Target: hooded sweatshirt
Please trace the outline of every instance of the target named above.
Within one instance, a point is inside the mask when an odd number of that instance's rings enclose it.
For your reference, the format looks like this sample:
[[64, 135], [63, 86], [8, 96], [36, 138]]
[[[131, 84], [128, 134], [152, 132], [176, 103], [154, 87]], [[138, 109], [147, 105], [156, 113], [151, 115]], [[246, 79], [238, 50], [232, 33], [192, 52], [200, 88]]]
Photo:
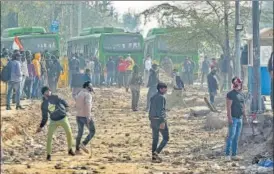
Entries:
[[35, 76], [40, 78], [41, 76], [41, 64], [40, 66], [41, 54], [40, 53], [36, 53], [34, 58], [32, 62], [34, 66], [35, 72]]

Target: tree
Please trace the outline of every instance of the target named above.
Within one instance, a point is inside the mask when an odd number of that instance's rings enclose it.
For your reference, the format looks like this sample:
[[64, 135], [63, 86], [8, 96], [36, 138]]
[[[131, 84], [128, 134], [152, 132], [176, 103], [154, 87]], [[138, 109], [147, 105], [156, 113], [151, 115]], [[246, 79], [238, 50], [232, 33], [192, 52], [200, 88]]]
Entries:
[[139, 28], [138, 28], [140, 24], [140, 19], [138, 15], [139, 14], [137, 14], [133, 12], [130, 12], [128, 9], [128, 12], [123, 14], [123, 24], [124, 28], [130, 31], [135, 31], [137, 30], [138, 32]]

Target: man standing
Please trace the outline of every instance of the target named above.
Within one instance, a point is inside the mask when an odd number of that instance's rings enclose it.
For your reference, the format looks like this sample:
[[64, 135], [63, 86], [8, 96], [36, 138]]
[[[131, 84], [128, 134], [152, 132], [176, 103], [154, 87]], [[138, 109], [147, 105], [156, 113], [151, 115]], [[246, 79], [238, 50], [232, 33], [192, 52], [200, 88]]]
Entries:
[[130, 83], [130, 87], [132, 95], [132, 109], [133, 111], [137, 111], [138, 109], [138, 105], [140, 94], [140, 89], [142, 82], [142, 78], [139, 73], [139, 68], [136, 64], [133, 69], [133, 73]]
[[29, 77], [26, 79], [24, 91], [27, 97], [27, 99], [29, 99], [33, 96], [31, 96], [32, 92], [34, 79], [35, 75], [35, 69], [33, 63], [32, 63], [30, 58], [28, 56], [27, 58], [27, 63], [28, 63], [27, 65]]
[[172, 60], [168, 57], [166, 55], [166, 58], [165, 56], [161, 62], [161, 66], [168, 75], [170, 77], [172, 77], [173, 68], [173, 64]]
[[[76, 153], [80, 154], [80, 147], [84, 152], [89, 153], [88, 148], [87, 150], [86, 146], [93, 137], [95, 134], [95, 128], [94, 123], [91, 117], [92, 101], [92, 97], [91, 92], [93, 92], [93, 90], [92, 85], [90, 81], [88, 81], [83, 84], [83, 88], [78, 94], [76, 97], [76, 102], [77, 118], [78, 132], [76, 140]], [[82, 143], [81, 144], [81, 140], [84, 130], [84, 126], [86, 125], [89, 131], [89, 133], [88, 135]]]
[[69, 63], [69, 70], [70, 74], [69, 72], [70, 80], [70, 86], [72, 83], [72, 77], [75, 73], [76, 74], [80, 72], [80, 63], [78, 59], [76, 58], [75, 54], [73, 54], [71, 59]]
[[134, 60], [133, 59], [129, 53], [128, 56], [125, 61], [126, 61], [126, 62], [128, 65], [126, 71], [125, 79], [126, 91], [128, 92], [130, 80], [131, 80], [132, 72], [133, 68], [135, 64]]
[[190, 84], [193, 85], [194, 83], [194, 73], [196, 66], [195, 62], [191, 59], [189, 59], [190, 61], [191, 66], [190, 71]]
[[46, 124], [48, 120], [48, 113], [50, 116], [50, 121], [48, 130], [47, 141], [47, 160], [51, 162], [52, 144], [52, 138], [54, 133], [56, 129], [60, 126], [64, 129], [66, 134], [68, 147], [68, 154], [72, 156], [76, 155], [75, 154], [72, 149], [72, 132], [69, 121], [67, 116], [68, 106], [67, 102], [60, 98], [56, 95], [52, 95], [50, 89], [46, 86], [41, 89], [41, 92], [43, 96], [43, 101], [41, 106], [42, 114], [42, 120], [39, 127], [38, 126], [37, 133], [42, 131], [42, 129]]
[[273, 74], [274, 68], [274, 52], [272, 52], [270, 58], [268, 62], [268, 70], [270, 74], [271, 78], [271, 95], [270, 93], [271, 105], [272, 110], [274, 113], [274, 103], [273, 101], [274, 97], [273, 84], [274, 72]]
[[191, 78], [192, 64], [190, 60], [188, 59], [190, 58], [186, 58], [186, 60], [184, 62], [184, 67], [186, 79], [188, 84], [191, 85]]
[[111, 86], [114, 82], [115, 65], [115, 62], [114, 62], [112, 57], [110, 57], [106, 65], [107, 71], [107, 82], [106, 82], [108, 86]]
[[40, 86], [41, 76], [41, 64], [40, 66], [41, 55], [40, 53], [36, 53], [34, 56], [34, 58], [32, 62], [34, 66], [35, 73], [32, 92], [32, 98], [34, 98], [38, 99], [40, 92], [38, 90]]
[[21, 59], [21, 64], [22, 74], [22, 78], [20, 86], [20, 95], [22, 100], [24, 96], [24, 94], [23, 96], [24, 92], [24, 89], [26, 80], [29, 76], [28, 69], [28, 67], [26, 59], [25, 53], [23, 53]]
[[216, 68], [213, 68], [210, 73], [209, 73], [207, 77], [208, 89], [209, 94], [210, 98], [210, 102], [213, 106], [215, 97], [217, 95], [218, 85], [218, 81], [216, 76], [216, 72], [217, 72]]
[[[151, 98], [150, 103], [151, 101], [151, 106], [149, 112], [149, 117], [151, 124], [153, 141], [152, 142], [152, 162], [156, 162], [158, 163], [162, 162], [162, 160], [159, 156], [159, 155], [162, 150], [166, 145], [169, 140], [169, 132], [166, 120], [166, 100], [164, 96], [164, 95], [167, 91], [167, 85], [163, 83], [158, 83], [157, 88], [158, 92]], [[159, 136], [159, 132], [161, 133], [163, 138], [162, 141], [158, 147]]]
[[147, 104], [146, 111], [148, 112], [150, 108], [150, 100], [152, 96], [156, 93], [157, 93], [157, 85], [159, 82], [158, 66], [155, 64], [153, 64], [151, 70], [150, 68], [150, 73], [147, 87], [150, 89], [148, 89], [147, 98]]
[[125, 75], [127, 68], [128, 65], [126, 61], [122, 59], [124, 58], [121, 56], [119, 57], [118, 72], [118, 84], [119, 88], [123, 86], [125, 86], [126, 82]]
[[12, 96], [12, 91], [14, 90], [16, 94], [15, 98], [16, 102], [16, 109], [24, 109], [20, 104], [20, 98], [21, 92], [20, 94], [21, 87], [20, 87], [22, 79], [22, 74], [21, 65], [20, 61], [21, 57], [20, 53], [17, 50], [12, 56], [12, 61], [9, 62], [7, 66], [11, 67], [10, 68], [10, 70], [11, 76], [10, 74], [10, 79], [8, 82], [7, 102], [7, 106], [6, 108], [7, 110], [11, 110], [10, 104], [10, 100]]
[[100, 76], [101, 78], [101, 73], [102, 69], [101, 64], [97, 58], [95, 58], [94, 63], [94, 85], [99, 87], [101, 83]]
[[210, 64], [206, 55], [204, 58], [204, 61], [202, 63], [201, 74], [202, 72], [201, 79], [201, 87], [202, 87], [204, 82], [204, 78], [208, 75], [210, 66]]
[[[244, 96], [242, 92], [242, 82], [240, 78], [236, 77], [235, 76], [232, 80], [233, 89], [229, 92], [227, 94], [226, 101], [227, 111], [227, 115], [229, 127], [228, 134], [226, 142], [226, 146], [225, 153], [227, 160], [231, 160], [231, 154], [233, 160], [238, 160], [237, 153], [238, 140], [239, 138], [242, 127], [242, 119], [244, 116], [246, 120], [245, 107], [245, 103]], [[232, 151], [232, 154], [229, 152]]]
[[152, 67], [152, 61], [150, 56], [147, 56], [146, 60], [145, 61], [144, 77], [145, 86], [146, 85], [147, 85], [149, 77], [149, 72]]

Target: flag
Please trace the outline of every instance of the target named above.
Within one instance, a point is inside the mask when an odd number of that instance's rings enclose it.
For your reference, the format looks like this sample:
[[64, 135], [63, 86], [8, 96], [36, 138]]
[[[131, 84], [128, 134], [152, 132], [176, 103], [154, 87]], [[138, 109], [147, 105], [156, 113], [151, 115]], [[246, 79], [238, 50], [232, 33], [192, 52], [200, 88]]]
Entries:
[[13, 44], [12, 49], [15, 50], [21, 50], [19, 51], [23, 50], [23, 47], [18, 37], [16, 36], [15, 35]]

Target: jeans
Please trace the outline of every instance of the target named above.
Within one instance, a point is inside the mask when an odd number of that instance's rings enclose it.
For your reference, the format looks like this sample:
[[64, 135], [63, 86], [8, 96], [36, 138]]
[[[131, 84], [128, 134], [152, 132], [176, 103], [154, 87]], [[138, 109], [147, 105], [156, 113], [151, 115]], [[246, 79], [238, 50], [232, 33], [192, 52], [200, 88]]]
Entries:
[[210, 103], [213, 104], [214, 104], [215, 100], [216, 92], [215, 91], [213, 92], [209, 92], [210, 99]]
[[150, 86], [147, 94], [147, 105], [146, 110], [148, 111], [150, 108], [150, 101], [151, 97], [153, 97], [157, 92], [157, 87], [155, 86], [151, 87]]
[[[152, 153], [157, 152], [159, 154], [166, 145], [169, 140], [169, 132], [168, 127], [166, 122], [165, 125], [165, 129], [161, 129], [159, 128], [161, 123], [162, 122], [158, 119], [152, 119], [151, 121], [152, 135], [153, 139], [152, 144]], [[162, 141], [158, 147], [159, 137], [159, 132], [161, 133], [163, 138]]]
[[22, 76], [22, 78], [20, 86], [20, 97], [21, 97], [25, 96], [23, 94], [26, 80], [26, 76]]
[[8, 86], [7, 101], [7, 106], [10, 106], [10, 98], [11, 100], [13, 90], [15, 90], [16, 95], [15, 96], [16, 105], [19, 106], [20, 104], [20, 96], [21, 82], [14, 82], [10, 81], [8, 82]]
[[125, 72], [119, 72], [118, 77], [118, 86], [120, 87], [125, 86], [125, 81], [126, 83], [125, 78]]
[[31, 97], [32, 90], [33, 86], [33, 78], [27, 78], [25, 84], [24, 91], [28, 99], [32, 98]]
[[114, 72], [108, 72], [107, 75], [107, 83], [106, 81], [107, 85], [112, 85], [114, 82]]
[[225, 152], [226, 156], [229, 156], [230, 154], [230, 150], [232, 150], [232, 156], [236, 156], [237, 154], [238, 140], [241, 132], [242, 126], [242, 118], [236, 118], [232, 117], [232, 124], [230, 125], [229, 126], [228, 134], [226, 142], [226, 147]]
[[140, 90], [132, 89], [131, 88], [132, 98], [132, 110], [134, 110], [138, 108], [138, 104], [140, 95]]
[[65, 130], [67, 140], [68, 150], [72, 149], [72, 131], [70, 125], [70, 124], [67, 117], [66, 117], [61, 120], [56, 121], [50, 120], [48, 131], [47, 140], [47, 145], [46, 150], [47, 148], [47, 153], [49, 156], [52, 152], [52, 138], [54, 133], [56, 129], [60, 126]]
[[90, 120], [89, 124], [88, 125], [87, 118], [85, 117], [77, 117], [78, 132], [76, 140], [76, 150], [79, 150], [79, 147], [81, 140], [84, 130], [84, 125], [86, 125], [89, 131], [89, 133], [83, 142], [84, 145], [87, 145], [91, 139], [92, 139], [95, 134], [95, 128], [93, 120]]
[[93, 80], [94, 78], [94, 84], [96, 87], [96, 85], [100, 86], [100, 78], [101, 74], [99, 73], [95, 73], [94, 76]]
[[39, 77], [35, 77], [33, 84], [32, 94], [32, 98], [38, 98], [40, 95], [40, 90], [39, 92], [40, 86], [40, 81]]

